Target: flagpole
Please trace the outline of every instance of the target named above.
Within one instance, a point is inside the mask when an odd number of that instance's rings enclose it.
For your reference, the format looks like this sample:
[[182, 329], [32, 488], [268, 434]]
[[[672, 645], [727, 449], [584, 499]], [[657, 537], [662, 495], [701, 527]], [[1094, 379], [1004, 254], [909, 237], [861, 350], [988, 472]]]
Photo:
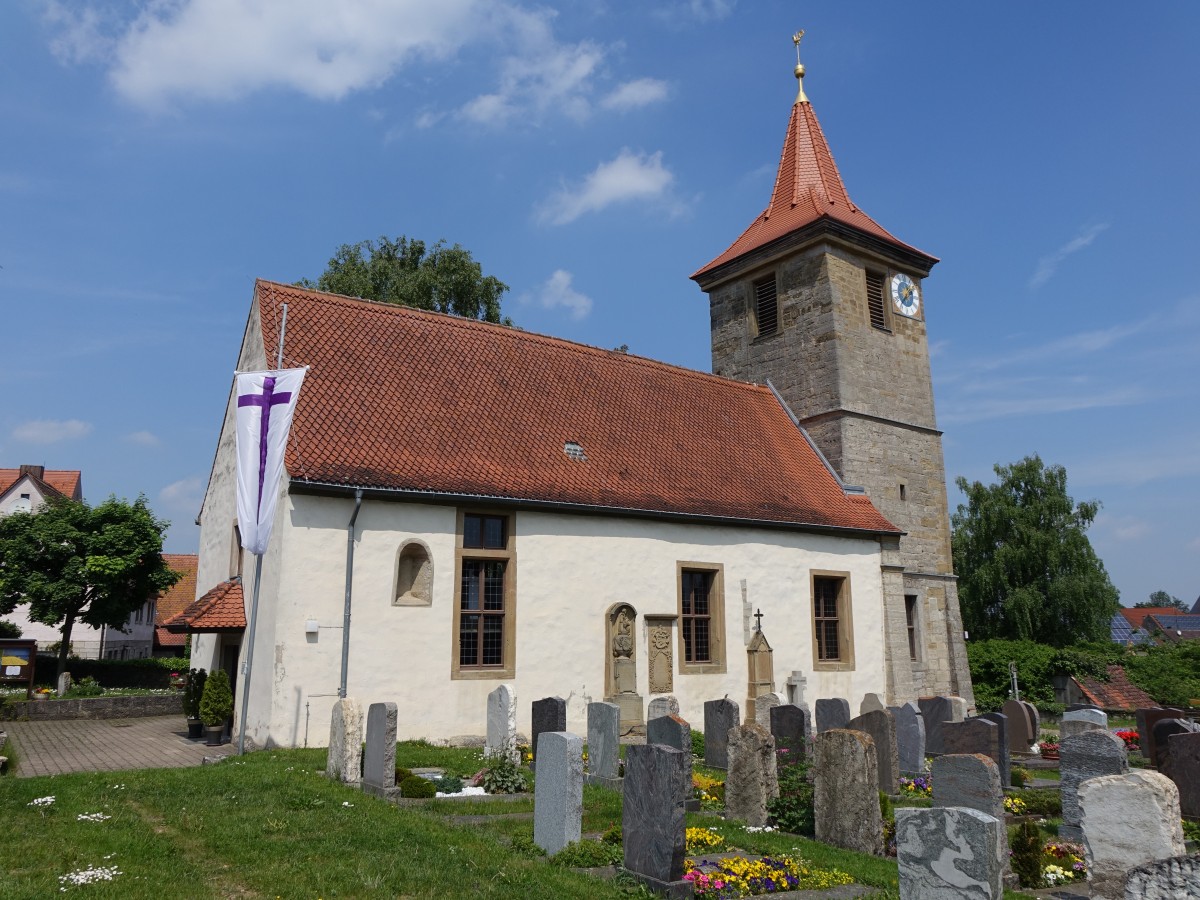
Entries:
[[255, 554], [255, 581], [252, 597], [249, 629], [243, 676], [243, 685], [238, 744], [238, 755], [243, 755], [247, 722], [248, 703], [257, 614], [262, 567], [262, 554]]

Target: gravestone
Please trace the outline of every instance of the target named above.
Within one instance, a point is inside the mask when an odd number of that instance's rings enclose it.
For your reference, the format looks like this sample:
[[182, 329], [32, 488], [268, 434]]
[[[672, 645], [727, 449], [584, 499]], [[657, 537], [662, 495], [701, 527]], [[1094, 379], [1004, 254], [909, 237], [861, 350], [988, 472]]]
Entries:
[[878, 693], [865, 693], [863, 699], [860, 704], [860, 716], [870, 711], [883, 710], [888, 709], [882, 698]]
[[1063, 822], [1059, 829], [1059, 835], [1067, 840], [1078, 841], [1082, 838], [1078, 790], [1081, 782], [1094, 777], [1125, 774], [1129, 772], [1128, 753], [1123, 741], [1110, 732], [1093, 729], [1075, 735], [1062, 741], [1060, 745], [1060, 788]]
[[690, 811], [699, 811], [699, 801], [693, 803], [692, 774], [693, 770], [692, 759], [691, 726], [687, 721], [676, 715], [670, 715], [649, 720], [646, 727], [646, 743], [662, 745], [681, 751], [679, 761], [684, 770], [684, 789], [680, 799]]
[[890, 795], [899, 794], [899, 765], [895, 719], [888, 710], [872, 710], [853, 719], [848, 723], [847, 728], [868, 734], [874, 742], [876, 751], [878, 783], [879, 790]]
[[918, 698], [918, 707], [922, 715], [926, 734], [926, 754], [935, 755], [945, 752], [943, 748], [942, 730], [945, 723], [952, 721], [955, 713], [953, 705], [948, 697], [937, 696]]
[[58, 676], [56, 688], [56, 696], [61, 697], [65, 696], [72, 686], [72, 677], [70, 672], [64, 672]]
[[[1003, 801], [1004, 797], [1000, 769], [991, 758], [978, 754], [966, 755], [946, 754], [936, 758], [932, 763], [933, 807], [969, 808], [993, 817], [1002, 823], [1006, 822]], [[1001, 828], [999, 847], [1002, 881], [1012, 881], [1007, 829]]]
[[1141, 754], [1153, 764], [1157, 757], [1153, 729], [1154, 724], [1162, 719], [1171, 718], [1181, 718], [1185, 712], [1180, 708], [1169, 707], [1137, 710], [1137, 726], [1139, 734], [1139, 745]]
[[1011, 786], [1011, 761], [1008, 731], [1009, 721], [1007, 716], [1002, 713], [986, 713], [977, 717], [992, 722], [997, 726], [1000, 757], [998, 761], [1002, 782], [1006, 786]]
[[395, 781], [397, 733], [397, 703], [372, 703], [368, 709], [366, 724], [366, 741], [363, 757], [363, 788], [371, 793], [386, 795], [387, 791], [395, 788]]
[[1166, 766], [1163, 771], [1176, 785], [1179, 791], [1182, 816], [1194, 819], [1200, 819], [1200, 733], [1193, 732], [1170, 735], [1167, 742]]
[[566, 701], [556, 696], [534, 701], [531, 708], [531, 735], [533, 760], [536, 764], [538, 751], [539, 737], [542, 732], [566, 732]]
[[1200, 854], [1170, 858], [1142, 865], [1131, 870], [1127, 875], [1125, 900], [1176, 900], [1200, 897]]
[[816, 840], [871, 855], [881, 855], [883, 851], [882, 819], [880, 814], [876, 750], [872, 739], [862, 732], [844, 729], [835, 729], [817, 734], [813, 741], [814, 808]]
[[925, 731], [923, 719], [916, 704], [911, 701], [901, 706], [888, 708], [895, 720], [898, 764], [901, 775], [913, 777], [923, 774], [925, 761]]
[[603, 779], [617, 779], [619, 770], [620, 709], [616, 704], [605, 702], [591, 702], [587, 706], [588, 722], [587, 740], [588, 748], [588, 775]]
[[506, 755], [515, 763], [520, 762], [520, 753], [517, 748], [516, 727], [516, 701], [515, 688], [508, 684], [502, 684], [487, 695], [487, 733], [484, 753], [486, 757], [498, 757]]
[[1107, 730], [1108, 724], [1108, 717], [1103, 711], [1094, 707], [1082, 707], [1077, 709], [1067, 710], [1063, 714], [1060, 726], [1060, 741], [1087, 730]]
[[361, 773], [363, 722], [361, 709], [357, 701], [352, 698], [342, 698], [334, 703], [332, 710], [326, 773], [328, 777], [349, 784], [361, 782]]
[[841, 698], [825, 698], [816, 700], [815, 709], [816, 732], [821, 733], [833, 729], [844, 729], [851, 719], [848, 700]]
[[1000, 745], [1000, 734], [998, 725], [994, 722], [976, 717], [960, 722], [948, 722], [943, 724], [942, 736], [944, 753], [964, 754], [981, 753], [993, 759], [999, 768], [1002, 764]]
[[570, 844], [580, 840], [583, 805], [583, 741], [581, 737], [564, 731], [556, 732], [543, 731], [539, 735], [536, 751], [538, 764], [534, 801], [534, 842], [551, 857]]
[[680, 751], [661, 745], [631, 745], [627, 748], [625, 786], [622, 808], [623, 867], [638, 880], [658, 893], [673, 896], [691, 896], [691, 883], [682, 881], [685, 855], [685, 811], [679, 800], [684, 785]]
[[757, 629], [753, 635], [747, 647], [747, 671], [748, 675], [747, 688], [746, 713], [749, 721], [755, 721], [765, 726], [766, 718], [756, 718], [758, 714], [757, 699], [761, 696], [774, 693], [773, 651], [763, 632]]
[[672, 695], [657, 697], [651, 700], [648, 707], [647, 721], [663, 716], [670, 715], [678, 715], [680, 711], [678, 699]]
[[1000, 845], [1004, 827], [1003, 820], [974, 809], [937, 807], [928, 809], [904, 808], [896, 809], [896, 837], [899, 874], [899, 893], [901, 900], [999, 900], [1003, 895], [1000, 861]]
[[1195, 728], [1190, 721], [1180, 718], [1168, 718], [1155, 721], [1152, 727], [1152, 732], [1154, 744], [1154, 756], [1151, 761], [1158, 768], [1170, 767], [1167, 757], [1169, 748], [1168, 743], [1169, 738], [1176, 735], [1193, 733]]
[[770, 730], [775, 742], [778, 755], [785, 751], [784, 758], [779, 759], [780, 764], [802, 761], [807, 757], [809, 736], [808, 720], [804, 710], [791, 704], [784, 704], [770, 709]]
[[606, 676], [607, 691], [604, 700], [618, 704], [621, 710], [621, 734], [643, 733], [643, 697], [637, 690], [636, 676], [637, 670], [636, 656], [638, 643], [635, 639], [634, 630], [637, 614], [635, 609], [627, 603], [618, 603], [609, 608], [605, 616], [607, 633]]
[[1031, 725], [1031, 732], [1034, 744], [1038, 740], [1041, 732], [1041, 723], [1040, 714], [1034, 705], [1026, 701], [1019, 701], [1026, 711]]
[[725, 786], [726, 817], [743, 820], [747, 825], [761, 827], [768, 824], [767, 802], [779, 796], [775, 756], [775, 743], [767, 729], [756, 723], [730, 729], [728, 747], [729, 768]]
[[1010, 699], [1004, 703], [1001, 710], [1007, 718], [1007, 736], [1010, 753], [1028, 753], [1037, 738], [1037, 733], [1030, 718], [1025, 704], [1020, 701]]
[[1160, 707], [1140, 707], [1135, 712], [1135, 727], [1139, 734], [1139, 752], [1144, 758], [1149, 759], [1149, 728], [1147, 727], [1146, 716], [1153, 711], [1161, 709]]
[[769, 730], [771, 710], [783, 704], [784, 700], [778, 692], [767, 692], [757, 696], [754, 701], [754, 722]]
[[1124, 900], [1128, 870], [1156, 861], [1184, 855], [1185, 850], [1180, 815], [1178, 791], [1169, 779], [1157, 772], [1141, 770], [1122, 775], [1099, 776], [1082, 782], [1078, 789], [1086, 864], [1093, 898], [1097, 900]]
[[953, 695], [946, 697], [950, 701], [951, 713], [951, 717], [950, 721], [956, 722], [960, 722], [965, 720], [969, 711], [968, 704], [965, 698]]
[[739, 724], [740, 714], [737, 702], [725, 698], [720, 700], [705, 701], [704, 709], [705, 764], [713, 768], [727, 769], [728, 763], [727, 743], [729, 730]]

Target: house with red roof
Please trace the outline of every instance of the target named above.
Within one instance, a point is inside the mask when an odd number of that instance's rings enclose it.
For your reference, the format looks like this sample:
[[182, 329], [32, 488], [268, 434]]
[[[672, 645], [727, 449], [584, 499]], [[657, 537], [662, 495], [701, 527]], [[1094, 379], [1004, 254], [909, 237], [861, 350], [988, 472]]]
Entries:
[[165, 657], [183, 657], [185, 648], [186, 634], [180, 631], [171, 632], [165, 624], [189, 606], [195, 600], [198, 554], [174, 554], [162, 553], [163, 559], [170, 569], [183, 575], [179, 581], [156, 599], [154, 622], [153, 655]]

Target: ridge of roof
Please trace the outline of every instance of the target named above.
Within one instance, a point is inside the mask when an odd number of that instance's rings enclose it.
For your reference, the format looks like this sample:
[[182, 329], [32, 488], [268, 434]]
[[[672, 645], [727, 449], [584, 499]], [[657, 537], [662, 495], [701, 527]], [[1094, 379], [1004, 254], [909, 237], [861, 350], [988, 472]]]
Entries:
[[[23, 473], [40, 487], [48, 489], [54, 493], [69, 499], [74, 499], [74, 495], [78, 491], [81, 480], [81, 470], [52, 470], [44, 469], [41, 479], [30, 472]], [[0, 495], [5, 493], [21, 479], [22, 473], [21, 468], [0, 468]]]
[[775, 181], [767, 207], [726, 250], [689, 277], [697, 279], [726, 264], [820, 220], [838, 221], [858, 231], [935, 262], [935, 258], [900, 240], [881, 226], [851, 200], [812, 106], [806, 98], [793, 104]]
[[220, 583], [160, 625], [172, 633], [180, 633], [188, 631], [226, 630], [244, 629], [246, 625], [244, 606], [244, 595], [240, 578], [235, 578]]

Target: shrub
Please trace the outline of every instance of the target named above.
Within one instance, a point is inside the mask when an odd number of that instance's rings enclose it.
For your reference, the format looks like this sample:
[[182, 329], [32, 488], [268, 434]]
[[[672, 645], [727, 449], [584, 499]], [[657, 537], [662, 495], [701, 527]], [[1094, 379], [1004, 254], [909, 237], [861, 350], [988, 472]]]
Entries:
[[773, 816], [778, 827], [786, 831], [807, 836], [813, 836], [815, 832], [814, 803], [814, 789], [810, 779], [808, 764], [801, 759], [780, 767], [778, 772], [779, 796], [769, 801], [767, 805], [768, 812]]
[[691, 730], [691, 736], [692, 752], [693, 756], [703, 759], [705, 755], [705, 741], [703, 731], [695, 730]]
[[83, 698], [100, 696], [104, 693], [104, 689], [95, 679], [90, 676], [85, 677], [74, 683], [66, 695], [73, 698], [78, 697]]
[[205, 682], [199, 710], [201, 720], [207, 726], [211, 727], [223, 724], [232, 713], [234, 704], [228, 674], [223, 670], [217, 670], [208, 676]]
[[1042, 878], [1042, 836], [1036, 824], [1027, 821], [1020, 824], [1011, 839], [1011, 862], [1013, 870], [1024, 887], [1033, 888], [1040, 886]]
[[1028, 788], [1021, 791], [1020, 798], [1024, 803], [1027, 814], [1050, 818], [1059, 818], [1062, 814], [1061, 795], [1059, 790], [1054, 788]]
[[411, 774], [399, 784], [401, 796], [405, 798], [433, 798], [436, 793], [436, 788], [432, 781]]
[[623, 842], [623, 837], [622, 826], [618, 824], [613, 824], [603, 834], [601, 839], [604, 843], [612, 845], [622, 846]]
[[200, 719], [200, 705], [207, 676], [206, 670], [193, 668], [189, 672], [182, 699], [183, 710], [188, 719]]
[[22, 632], [20, 627], [14, 623], [0, 619], [0, 638], [9, 639], [17, 639], [21, 637]]
[[487, 758], [488, 767], [485, 771], [482, 780], [482, 785], [487, 793], [491, 794], [512, 793], [521, 793], [527, 789], [527, 783], [524, 774], [508, 752], [501, 750]]
[[448, 794], [457, 794], [463, 790], [464, 783], [462, 779], [454, 775], [444, 775], [434, 781], [437, 791]]
[[398, 785], [408, 778], [413, 777], [413, 772], [406, 768], [397, 766], [395, 772], [395, 783]]
[[1013, 766], [1011, 772], [1011, 786], [1017, 788], [1023, 788], [1032, 781], [1032, 775], [1029, 770], [1019, 766]]
[[594, 840], [582, 840], [570, 844], [552, 857], [551, 865], [573, 868], [594, 868], [619, 864], [624, 859], [621, 847]]
[[[172, 658], [150, 658], [119, 660], [89, 659], [72, 658], [68, 667], [74, 678], [93, 677], [106, 688], [126, 687], [131, 688], [165, 689], [170, 687], [171, 673], [189, 669], [189, 659], [180, 657]], [[38, 672], [57, 672], [57, 657], [46, 652], [46, 648], [41, 648], [37, 660]]]

